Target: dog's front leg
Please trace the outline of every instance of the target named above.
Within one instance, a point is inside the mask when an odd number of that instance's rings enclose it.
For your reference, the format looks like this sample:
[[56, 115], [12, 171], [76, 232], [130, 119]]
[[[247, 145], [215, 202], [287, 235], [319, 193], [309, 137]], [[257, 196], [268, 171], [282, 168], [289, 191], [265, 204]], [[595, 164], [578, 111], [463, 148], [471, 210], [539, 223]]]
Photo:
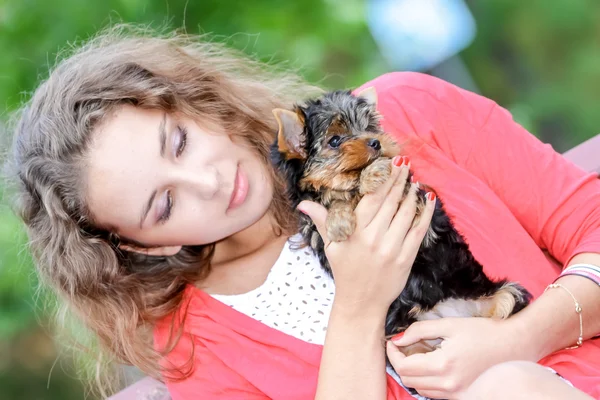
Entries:
[[391, 171], [391, 160], [388, 158], [379, 158], [364, 169], [361, 173], [359, 191], [361, 195], [372, 193], [384, 183], [389, 178]]
[[326, 222], [327, 234], [330, 241], [345, 241], [354, 231], [356, 227], [356, 221], [352, 202], [337, 200], [330, 205]]

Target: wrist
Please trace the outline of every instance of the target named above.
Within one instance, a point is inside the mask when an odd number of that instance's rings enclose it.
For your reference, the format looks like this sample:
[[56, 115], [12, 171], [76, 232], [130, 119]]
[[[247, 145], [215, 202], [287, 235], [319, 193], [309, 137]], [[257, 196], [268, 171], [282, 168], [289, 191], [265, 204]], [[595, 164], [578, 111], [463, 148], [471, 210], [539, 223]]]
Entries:
[[335, 297], [332, 307], [330, 322], [339, 321], [355, 329], [360, 329], [366, 331], [371, 331], [374, 333], [379, 333], [383, 334], [385, 323], [385, 319], [387, 312], [383, 307], [373, 307], [361, 302], [351, 302], [339, 300]]
[[514, 355], [511, 360], [524, 360], [536, 362], [545, 357], [548, 353], [545, 348], [544, 332], [537, 329], [542, 326], [531, 320], [523, 311], [501, 322], [508, 338], [510, 338], [508, 346]]

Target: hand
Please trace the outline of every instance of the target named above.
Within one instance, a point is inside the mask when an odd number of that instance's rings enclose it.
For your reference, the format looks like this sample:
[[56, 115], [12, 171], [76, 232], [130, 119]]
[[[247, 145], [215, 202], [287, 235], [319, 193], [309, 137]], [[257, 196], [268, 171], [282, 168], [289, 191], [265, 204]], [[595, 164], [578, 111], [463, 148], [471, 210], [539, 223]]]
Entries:
[[325, 251], [336, 282], [335, 304], [362, 315], [375, 312], [383, 318], [392, 301], [400, 294], [405, 285], [420, 245], [429, 226], [433, 214], [435, 201], [429, 199], [418, 223], [413, 226], [416, 210], [416, 186], [412, 185], [408, 195], [403, 201], [404, 187], [408, 184], [409, 165], [399, 165], [402, 158], [398, 157], [393, 160], [392, 170], [389, 178], [378, 190], [363, 197], [355, 209], [356, 228], [346, 241], [332, 242], [327, 236], [325, 224], [328, 211], [321, 205], [311, 202], [301, 202], [298, 209], [311, 217], [325, 243]]
[[[526, 330], [521, 328], [510, 320], [498, 320], [487, 318], [445, 318], [437, 320], [423, 321], [412, 324], [404, 333], [393, 338], [387, 344], [387, 353], [391, 364], [406, 386], [413, 388], [423, 396], [431, 398], [455, 399], [461, 395], [477, 377], [490, 367], [504, 361], [521, 360], [537, 361], [526, 342], [528, 336]], [[442, 338], [441, 347], [432, 352], [406, 356], [396, 347], [409, 345], [423, 339], [435, 339]]]

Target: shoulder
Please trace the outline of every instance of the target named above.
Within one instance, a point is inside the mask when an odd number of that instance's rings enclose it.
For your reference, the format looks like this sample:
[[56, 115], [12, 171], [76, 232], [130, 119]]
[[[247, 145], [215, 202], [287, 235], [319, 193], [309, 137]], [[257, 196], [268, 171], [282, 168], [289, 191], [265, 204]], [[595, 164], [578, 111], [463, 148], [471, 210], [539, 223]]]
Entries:
[[389, 72], [376, 77], [362, 84], [358, 90], [369, 87], [375, 87], [383, 92], [390, 90], [401, 88], [425, 91], [426, 92], [434, 92], [438, 87], [452, 85], [449, 83], [436, 77], [424, 73], [407, 71], [398, 71], [396, 72]]
[[492, 109], [498, 106], [495, 102], [487, 98], [459, 87], [442, 79], [423, 73], [403, 71], [383, 74], [361, 85], [354, 92], [358, 92], [369, 87], [374, 87], [378, 95], [378, 106], [381, 112], [387, 117], [402, 108], [407, 114], [428, 119], [450, 116], [454, 119], [459, 118], [468, 120], [472, 125], [480, 125], [484, 123]]
[[359, 91], [371, 87], [375, 88], [380, 98], [384, 98], [400, 94], [398, 93], [416, 95], [420, 94], [433, 100], [443, 100], [446, 95], [454, 94], [461, 89], [452, 84], [439, 78], [423, 73], [403, 71], [404, 72], [392, 72], [381, 75], [361, 85], [356, 91]]

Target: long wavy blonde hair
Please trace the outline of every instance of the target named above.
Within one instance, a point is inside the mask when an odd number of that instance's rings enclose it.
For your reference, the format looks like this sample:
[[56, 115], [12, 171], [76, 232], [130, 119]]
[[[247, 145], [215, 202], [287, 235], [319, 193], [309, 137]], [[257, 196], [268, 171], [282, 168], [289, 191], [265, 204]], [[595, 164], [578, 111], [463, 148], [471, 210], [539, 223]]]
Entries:
[[[27, 228], [29, 243], [41, 281], [52, 289], [61, 301], [60, 316], [66, 309], [74, 314], [97, 339], [103, 359], [136, 366], [146, 373], [157, 377], [166, 375], [159, 365], [162, 354], [152, 347], [152, 326], [181, 306], [185, 286], [203, 278], [208, 271], [213, 246], [186, 246], [175, 257], [146, 256], [119, 250], [121, 239], [113, 232], [96, 226], [85, 201], [82, 175], [88, 147], [95, 127], [117, 107], [125, 103], [139, 107], [181, 112], [187, 115], [216, 122], [230, 132], [240, 135], [253, 145], [264, 162], [268, 164], [268, 148], [274, 138], [275, 126], [271, 111], [275, 107], [290, 107], [294, 101], [319, 92], [316, 87], [306, 84], [297, 74], [281, 71], [267, 66], [223, 45], [198, 37], [176, 33], [159, 33], [144, 28], [122, 25], [106, 30], [62, 57], [19, 112], [15, 123], [12, 168], [17, 186], [17, 209]], [[276, 189], [272, 207], [280, 232], [293, 232], [295, 216], [285, 200], [282, 181], [273, 173]], [[112, 388], [101, 373], [105, 369], [97, 368], [95, 379], [100, 388]]]

